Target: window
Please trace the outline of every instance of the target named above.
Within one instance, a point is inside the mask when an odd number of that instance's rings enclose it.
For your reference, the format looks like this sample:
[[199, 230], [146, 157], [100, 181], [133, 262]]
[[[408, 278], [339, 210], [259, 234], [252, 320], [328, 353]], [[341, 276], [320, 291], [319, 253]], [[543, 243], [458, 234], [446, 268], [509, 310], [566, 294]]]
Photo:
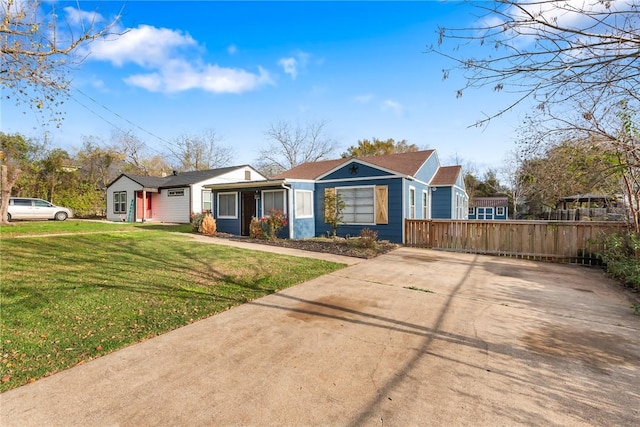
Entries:
[[126, 214], [126, 209], [127, 195], [125, 191], [120, 192], [114, 192], [113, 197], [113, 210], [115, 214]]
[[477, 219], [490, 220], [494, 219], [493, 218], [493, 208], [491, 207], [478, 207], [477, 210]]
[[295, 212], [297, 218], [313, 218], [313, 207], [312, 202], [313, 198], [313, 194], [311, 191], [301, 190], [295, 190], [296, 207]]
[[17, 206], [21, 206], [25, 207], [26, 206], [31, 207], [32, 205], [32, 200], [30, 199], [13, 199], [13, 205]]
[[416, 217], [416, 192], [415, 188], [411, 187], [409, 189], [409, 219], [415, 219]]
[[237, 218], [237, 193], [218, 193], [218, 218]]
[[504, 216], [505, 214], [505, 208], [503, 207], [497, 207], [496, 210], [496, 215], [500, 216]]
[[284, 200], [285, 200], [285, 190], [268, 190], [263, 192], [262, 198], [263, 200], [263, 215], [269, 215], [270, 210], [279, 210], [283, 212], [286, 212]]
[[474, 215], [475, 213], [475, 208], [473, 207], [469, 207], [468, 210], [468, 215]]
[[428, 191], [424, 190], [423, 189], [422, 196], [422, 219], [428, 219], [429, 217], [429, 212], [428, 195]]
[[51, 203], [47, 202], [43, 200], [34, 200], [34, 206], [37, 207], [50, 207], [52, 206]]
[[179, 189], [177, 190], [168, 190], [168, 197], [184, 196], [185, 192], [184, 193], [184, 189]]
[[205, 212], [212, 212], [213, 204], [212, 192], [210, 191], [203, 190], [202, 195], [202, 211]]
[[343, 222], [346, 224], [375, 224], [375, 210], [374, 187], [350, 187], [348, 188], [337, 188], [337, 193], [345, 205], [343, 212]]

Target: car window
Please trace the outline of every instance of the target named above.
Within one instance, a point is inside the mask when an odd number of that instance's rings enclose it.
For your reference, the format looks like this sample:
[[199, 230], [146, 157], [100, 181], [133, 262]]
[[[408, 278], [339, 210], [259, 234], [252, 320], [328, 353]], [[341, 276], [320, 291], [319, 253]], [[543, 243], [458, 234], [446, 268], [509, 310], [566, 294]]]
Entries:
[[51, 205], [50, 203], [42, 200], [35, 200], [34, 203], [36, 207], [50, 207]]
[[14, 199], [13, 201], [15, 206], [30, 206], [32, 205], [32, 201], [28, 199]]

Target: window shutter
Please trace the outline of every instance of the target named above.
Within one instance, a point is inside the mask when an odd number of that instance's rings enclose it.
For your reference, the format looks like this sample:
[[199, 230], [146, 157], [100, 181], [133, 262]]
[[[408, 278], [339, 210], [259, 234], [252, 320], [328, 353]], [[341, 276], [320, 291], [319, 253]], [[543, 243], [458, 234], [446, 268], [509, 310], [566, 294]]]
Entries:
[[[326, 200], [327, 196], [331, 195], [335, 195], [335, 188], [325, 188], [324, 195], [325, 193], [325, 199], [323, 200]], [[325, 201], [325, 209], [324, 213], [325, 223], [327, 223], [327, 216], [331, 215], [332, 213], [328, 211], [328, 207]]]
[[375, 220], [376, 224], [388, 224], [388, 186], [376, 186], [375, 189], [376, 216]]

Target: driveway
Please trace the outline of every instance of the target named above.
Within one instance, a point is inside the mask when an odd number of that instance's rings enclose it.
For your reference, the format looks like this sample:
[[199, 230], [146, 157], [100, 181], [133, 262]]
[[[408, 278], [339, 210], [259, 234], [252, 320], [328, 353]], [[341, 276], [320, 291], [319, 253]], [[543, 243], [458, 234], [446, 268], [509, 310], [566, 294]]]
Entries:
[[593, 425], [637, 426], [640, 422], [640, 316], [631, 315], [629, 296], [597, 269], [491, 257], [403, 248], [271, 295], [169, 333], [0, 395], [0, 423], [4, 426], [182, 425], [331, 426], [362, 425], [408, 426]]

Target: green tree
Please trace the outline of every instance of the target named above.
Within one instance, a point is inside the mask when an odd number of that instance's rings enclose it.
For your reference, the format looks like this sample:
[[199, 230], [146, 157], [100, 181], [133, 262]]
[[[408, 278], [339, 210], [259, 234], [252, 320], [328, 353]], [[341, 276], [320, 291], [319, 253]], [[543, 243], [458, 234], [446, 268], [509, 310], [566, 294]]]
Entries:
[[7, 218], [8, 201], [11, 195], [19, 195], [23, 192], [28, 195], [39, 194], [38, 189], [39, 189], [37, 177], [40, 165], [39, 161], [44, 149], [44, 144], [39, 144], [27, 138], [20, 134], [6, 134], [0, 131], [0, 180], [1, 192], [0, 215], [1, 215], [0, 222], [4, 224], [8, 223]]
[[365, 139], [359, 140], [356, 146], [349, 147], [346, 152], [341, 155], [343, 158], [360, 157], [382, 155], [399, 153], [414, 152], [420, 149], [414, 144], [410, 144], [405, 140], [395, 141], [394, 139], [390, 138], [386, 140], [381, 140], [375, 137], [371, 140]]
[[336, 237], [338, 228], [343, 222], [343, 212], [346, 207], [346, 204], [335, 190], [330, 190], [325, 191], [324, 202], [324, 222], [329, 224], [331, 228], [332, 236]]

